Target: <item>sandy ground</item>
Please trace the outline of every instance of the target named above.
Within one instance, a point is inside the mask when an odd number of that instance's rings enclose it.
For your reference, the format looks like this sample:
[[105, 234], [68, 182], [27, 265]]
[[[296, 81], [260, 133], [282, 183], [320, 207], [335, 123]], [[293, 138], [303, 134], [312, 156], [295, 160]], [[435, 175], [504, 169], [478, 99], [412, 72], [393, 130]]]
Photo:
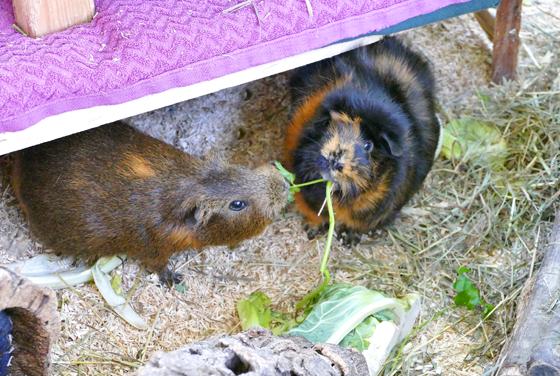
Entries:
[[[94, 286], [88, 285], [58, 292], [62, 324], [62, 334], [54, 349], [54, 375], [119, 375], [128, 373], [157, 350], [172, 350], [187, 342], [218, 333], [239, 331], [234, 302], [258, 289], [266, 291], [279, 308], [287, 308], [318, 282], [319, 255], [324, 239], [308, 241], [300, 216], [290, 207], [287, 212], [267, 229], [262, 236], [245, 242], [237, 248], [215, 247], [200, 253], [186, 252], [173, 258], [176, 268], [185, 275], [185, 291], [160, 287], [155, 278], [130, 261], [116, 271], [122, 273], [125, 290], [136, 284], [132, 302], [139, 314], [149, 320], [151, 328], [147, 333], [130, 328], [105, 306]], [[445, 174], [446, 162], [438, 161], [426, 182], [427, 188], [417, 196], [389, 231], [379, 231], [372, 237], [364, 237], [360, 245], [350, 250], [335, 241], [331, 263], [336, 280], [363, 284], [393, 295], [417, 291], [426, 298], [420, 321], [427, 324], [403, 349], [410, 355], [396, 373], [411, 375], [480, 375], [494, 359], [499, 348], [488, 349], [487, 332], [477, 327], [479, 318], [450, 311], [452, 272], [462, 258], [461, 249], [445, 250], [443, 243], [424, 250], [431, 257], [410, 258], [407, 246], [412, 238], [421, 250], [425, 241], [414, 233], [414, 228], [429, 226], [448, 217], [453, 210], [447, 201], [438, 196], [437, 188], [450, 181]], [[283, 131], [288, 120], [287, 74], [281, 74], [128, 119], [129, 123], [150, 134], [193, 154], [202, 155], [214, 149], [238, 163], [255, 166], [280, 157]], [[406, 32], [402, 36], [432, 60], [438, 83], [440, 105], [445, 116], [451, 118], [472, 113], [480, 101], [477, 93], [488, 86], [491, 57], [488, 41], [470, 15]], [[9, 188], [4, 181], [0, 203], [0, 263], [27, 258], [42, 251], [40, 245], [31, 239]], [[535, 34], [527, 33], [523, 37], [533, 56], [522, 50], [520, 68], [521, 77], [535, 69], [533, 58], [542, 64], [557, 57], [542, 49]], [[555, 10], [551, 1], [531, 4], [525, 15], [552, 33], [560, 27], [560, 21], [554, 16], [543, 13], [541, 9]], [[475, 266], [497, 263], [503, 250], [483, 250], [474, 257]], [[441, 238], [453, 240], [453, 230], [441, 230]], [[505, 337], [505, 333], [492, 333], [498, 336]]]

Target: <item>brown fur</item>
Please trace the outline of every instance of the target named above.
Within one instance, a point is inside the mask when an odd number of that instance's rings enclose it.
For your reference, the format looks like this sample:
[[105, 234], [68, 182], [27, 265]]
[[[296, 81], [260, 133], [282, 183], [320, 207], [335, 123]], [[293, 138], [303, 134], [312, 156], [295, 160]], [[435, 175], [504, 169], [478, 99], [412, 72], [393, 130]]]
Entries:
[[19, 158], [11, 158], [12, 160], [10, 171], [10, 182], [15, 196], [18, 201], [23, 214], [27, 217], [27, 208], [25, 204], [21, 198], [21, 180], [19, 171], [21, 171], [20, 162]]
[[[264, 166], [255, 170], [229, 165], [216, 158], [200, 159], [184, 153], [160, 141], [138, 132], [123, 123], [114, 123], [15, 153], [12, 183], [15, 193], [27, 216], [32, 233], [46, 246], [61, 254], [74, 255], [91, 260], [107, 255], [126, 254], [139, 260], [153, 271], [163, 271], [171, 254], [190, 248], [198, 249], [211, 245], [234, 245], [261, 232], [284, 207], [288, 190], [284, 180], [273, 166]], [[235, 200], [245, 201], [248, 207], [239, 211], [231, 210], [230, 203]]]
[[156, 173], [147, 160], [141, 156], [136, 154], [126, 153], [125, 154], [123, 161], [118, 171], [122, 175], [126, 177], [137, 178], [149, 178], [154, 177]]
[[294, 114], [291, 122], [286, 131], [284, 147], [285, 152], [284, 157], [284, 162], [287, 168], [291, 169], [293, 165], [293, 151], [298, 145], [302, 131], [305, 125], [314, 115], [317, 108], [321, 103], [325, 96], [329, 91], [328, 87], [311, 94], [308, 98], [297, 110]]
[[[366, 213], [379, 205], [386, 197], [389, 191], [389, 187], [386, 176], [383, 176], [380, 180], [375, 189], [371, 189], [362, 194], [354, 201], [348, 205], [341, 204], [336, 202], [333, 204], [333, 208], [336, 214], [337, 221], [347, 226], [347, 227], [361, 231], [368, 231], [372, 224], [361, 221], [356, 218], [356, 213]], [[388, 212], [379, 216], [378, 223], [382, 223], [382, 221], [387, 220], [392, 213]]]
[[316, 211], [312, 208], [310, 206], [305, 200], [300, 192], [295, 194], [295, 204], [297, 208], [305, 217], [307, 221], [311, 224], [315, 225], [319, 225], [325, 221], [324, 217], [318, 216]]

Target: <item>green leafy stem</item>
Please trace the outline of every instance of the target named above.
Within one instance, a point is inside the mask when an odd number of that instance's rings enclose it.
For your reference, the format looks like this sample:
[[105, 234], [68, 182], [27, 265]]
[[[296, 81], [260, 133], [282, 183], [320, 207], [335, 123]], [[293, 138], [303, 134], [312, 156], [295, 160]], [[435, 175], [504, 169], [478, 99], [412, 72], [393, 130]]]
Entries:
[[332, 200], [332, 192], [333, 186], [332, 182], [324, 179], [318, 179], [311, 181], [298, 184], [295, 184], [296, 176], [282, 166], [280, 162], [276, 161], [275, 164], [277, 168], [282, 175], [290, 184], [290, 196], [289, 201], [293, 201], [293, 195], [303, 187], [326, 182], [325, 198], [329, 219], [329, 224], [326, 242], [320, 266], [320, 270], [323, 280], [321, 284], [302, 298], [296, 305], [296, 310], [300, 311], [303, 310], [305, 315], [309, 312], [320, 296], [331, 281], [331, 277], [328, 268], [328, 262], [330, 255], [330, 251], [332, 247], [332, 241], [334, 237], [335, 223], [335, 218]]
[[279, 162], [275, 160], [274, 164], [284, 178], [290, 185], [290, 194], [287, 201], [292, 202], [294, 199], [294, 194], [300, 191], [301, 188], [312, 185], [322, 183], [326, 181], [325, 179], [318, 179], [298, 184], [294, 183], [296, 178], [295, 174], [289, 171]]

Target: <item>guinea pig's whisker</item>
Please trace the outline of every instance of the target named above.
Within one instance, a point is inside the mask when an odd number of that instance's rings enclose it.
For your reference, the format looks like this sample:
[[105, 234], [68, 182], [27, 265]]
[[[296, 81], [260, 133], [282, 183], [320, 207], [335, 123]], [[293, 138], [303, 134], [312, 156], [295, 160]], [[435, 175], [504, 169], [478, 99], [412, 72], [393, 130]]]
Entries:
[[[325, 196], [325, 198], [319, 211], [317, 214], [317, 216], [321, 216], [322, 213], [326, 205], [327, 201], [327, 196]], [[332, 198], [333, 192], [333, 190], [332, 189], [330, 193], [330, 194]]]

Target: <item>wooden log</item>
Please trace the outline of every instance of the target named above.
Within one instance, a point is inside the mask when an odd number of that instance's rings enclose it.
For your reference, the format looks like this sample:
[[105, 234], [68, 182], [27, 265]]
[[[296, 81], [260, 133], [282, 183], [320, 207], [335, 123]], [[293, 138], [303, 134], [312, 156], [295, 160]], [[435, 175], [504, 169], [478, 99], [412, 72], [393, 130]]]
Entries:
[[273, 376], [289, 375], [310, 376], [360, 376], [369, 375], [366, 361], [362, 354], [356, 351], [342, 348], [335, 345], [315, 345], [303, 338], [286, 336], [280, 337], [273, 336], [269, 331], [262, 329], [252, 329], [236, 335], [215, 337], [188, 345], [178, 350], [168, 353], [159, 352], [153, 355], [149, 362], [137, 372], [137, 376], [213, 375], [220, 376], [233, 375], [256, 376], [262, 375]]
[[492, 41], [494, 40], [495, 23], [495, 19], [488, 10], [483, 10], [474, 13], [475, 18], [478, 22], [489, 39]]
[[502, 0], [497, 10], [495, 32], [493, 42], [492, 82], [500, 84], [506, 79], [511, 80], [515, 79], [518, 57], [519, 43], [520, 45], [519, 35], [521, 24], [521, 20], [522, 0]]
[[16, 25], [25, 32], [28, 36], [35, 37], [39, 37], [51, 33], [63, 30], [71, 26], [90, 21], [93, 17], [95, 11], [94, 0], [13, 0], [13, 6]]
[[518, 304], [517, 319], [512, 335], [502, 351], [498, 364], [500, 368], [498, 375], [503, 376], [519, 376], [523, 375], [540, 376], [560, 376], [560, 305], [558, 301], [560, 297], [560, 211], [557, 210], [555, 222], [541, 266], [537, 274], [526, 283], [524, 291]]
[[0, 267], [0, 309], [10, 316], [13, 326], [12, 332], [14, 349], [10, 370], [10, 376], [44, 376], [48, 374], [48, 368], [50, 364], [49, 353], [52, 344], [58, 337], [60, 330], [60, 321], [57, 309], [57, 301], [54, 291], [42, 288], [4, 267]]

